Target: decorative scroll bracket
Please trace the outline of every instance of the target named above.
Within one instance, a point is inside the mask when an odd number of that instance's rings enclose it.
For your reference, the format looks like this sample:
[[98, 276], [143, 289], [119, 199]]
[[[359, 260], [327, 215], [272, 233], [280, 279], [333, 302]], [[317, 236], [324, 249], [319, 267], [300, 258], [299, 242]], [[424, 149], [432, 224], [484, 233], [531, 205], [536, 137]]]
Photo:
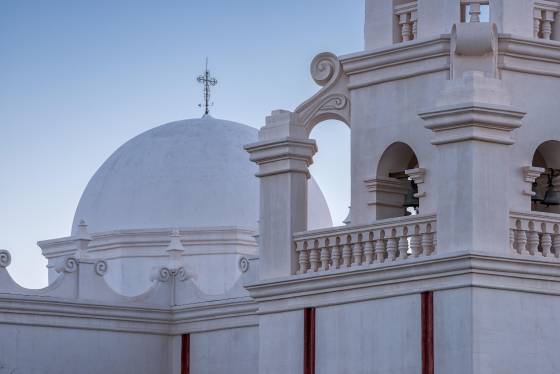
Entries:
[[327, 52], [318, 55], [313, 59], [310, 69], [314, 81], [323, 88], [317, 93], [298, 107], [295, 111], [298, 123], [305, 128], [308, 136], [315, 125], [323, 121], [332, 119], [341, 121], [350, 127], [351, 109], [350, 97], [348, 88], [348, 76], [344, 73], [342, 65], [337, 56], [331, 53]]

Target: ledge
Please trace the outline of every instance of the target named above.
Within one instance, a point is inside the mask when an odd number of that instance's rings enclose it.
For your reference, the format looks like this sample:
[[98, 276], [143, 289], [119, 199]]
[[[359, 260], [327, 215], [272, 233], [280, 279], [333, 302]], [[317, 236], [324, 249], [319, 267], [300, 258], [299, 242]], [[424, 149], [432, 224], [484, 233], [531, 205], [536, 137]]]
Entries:
[[296, 276], [253, 283], [246, 287], [251, 295], [260, 305], [259, 313], [270, 313], [300, 309], [311, 306], [319, 307], [391, 297], [417, 294], [426, 291], [438, 291], [469, 287], [476, 287], [535, 293], [560, 296], [560, 262], [519, 256], [514, 257], [498, 256], [481, 253], [458, 252], [457, 253], [410, 260], [400, 263], [370, 265], [349, 270], [337, 270]]

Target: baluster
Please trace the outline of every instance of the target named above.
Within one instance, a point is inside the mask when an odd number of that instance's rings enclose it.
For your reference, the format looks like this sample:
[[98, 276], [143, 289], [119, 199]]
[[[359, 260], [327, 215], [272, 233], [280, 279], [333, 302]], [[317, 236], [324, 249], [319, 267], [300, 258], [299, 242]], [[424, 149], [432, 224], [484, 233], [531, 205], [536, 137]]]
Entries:
[[374, 248], [372, 242], [371, 234], [368, 233], [368, 236], [365, 242], [364, 248], [365, 262], [366, 265], [372, 264], [374, 259]]
[[433, 242], [431, 233], [423, 233], [421, 237], [421, 242], [422, 252], [423, 256], [430, 256], [432, 253], [432, 244]]
[[510, 249], [513, 251], [515, 251], [516, 246], [515, 239], [515, 231], [514, 229], [510, 229]]
[[320, 255], [321, 265], [320, 271], [325, 271], [329, 270], [330, 250], [330, 246], [329, 248], [330, 243], [329, 239], [325, 239], [325, 245], [322, 247]]
[[529, 231], [527, 235], [527, 250], [531, 256], [535, 256], [536, 255], [538, 251], [539, 241], [539, 236], [537, 232], [534, 228], [534, 223], [530, 221], [529, 226]]
[[331, 252], [332, 260], [332, 266], [335, 270], [340, 268], [341, 260], [341, 258], [340, 239], [337, 240], [335, 240], [335, 243], [332, 249], [332, 254]]
[[545, 257], [549, 257], [551, 253], [552, 243], [552, 238], [551, 234], [545, 232], [542, 236], [541, 243], [542, 251], [542, 255]]
[[408, 243], [407, 227], [403, 227], [402, 230], [402, 235], [399, 236], [398, 244], [399, 258], [399, 259], [406, 260], [408, 257], [409, 241]]
[[305, 274], [307, 271], [309, 263], [309, 258], [307, 250], [307, 243], [305, 242], [301, 242], [297, 245], [302, 247], [299, 248], [299, 268], [297, 274]]
[[375, 250], [376, 260], [382, 264], [385, 260], [385, 248], [386, 248], [385, 244], [384, 235], [384, 231], [380, 231], [378, 240], [376, 242], [375, 246]]
[[476, 23], [480, 22], [480, 17], [481, 11], [479, 2], [471, 2], [470, 5], [469, 15], [470, 17], [469, 22], [474, 23]]
[[320, 252], [318, 246], [318, 241], [315, 241], [311, 250], [310, 251], [309, 257], [310, 265], [310, 272], [317, 272], [319, 268], [320, 260]]
[[353, 263], [357, 266], [358, 266], [362, 265], [363, 255], [363, 247], [361, 241], [361, 234], [360, 236], [359, 234], [357, 239], [353, 245], [352, 251], [353, 259]]
[[544, 13], [544, 18], [542, 22], [542, 38], [546, 40], [550, 40], [551, 39], [552, 31], [552, 24], [554, 20], [554, 12], [550, 10], [545, 10]]
[[404, 13], [400, 15], [399, 20], [399, 22], [401, 29], [402, 42], [411, 41], [412, 31], [410, 23], [410, 13]]
[[419, 228], [416, 226], [414, 230], [414, 234], [412, 236], [411, 234], [410, 242], [410, 246], [412, 254], [415, 257], [419, 257], [421, 254], [421, 238], [418, 232]]
[[349, 236], [343, 246], [342, 251], [343, 267], [349, 268], [351, 266], [352, 258], [352, 249], [350, 245], [351, 238]]
[[417, 38], [418, 18], [417, 15], [417, 11], [413, 11], [411, 14], [412, 30], [412, 36], [413, 40], [416, 40]]
[[388, 260], [392, 262], [396, 260], [397, 252], [397, 246], [398, 246], [396, 238], [393, 236], [395, 236], [394, 231], [391, 236], [387, 241], [387, 250]]
[[436, 253], [437, 251], [437, 231], [434, 231], [432, 236], [433, 248], [432, 253]]
[[542, 13], [542, 12], [543, 11], [535, 7], [534, 12], [534, 38], [540, 38], [541, 34]]
[[516, 241], [517, 245], [516, 247], [517, 253], [521, 255], [522, 254], [524, 253], [527, 247], [527, 236], [526, 231], [520, 228], [516, 230]]
[[553, 251], [556, 258], [560, 258], [560, 233], [559, 235], [560, 227], [559, 229], [558, 225], [555, 225], [553, 229], [554, 233], [553, 238]]

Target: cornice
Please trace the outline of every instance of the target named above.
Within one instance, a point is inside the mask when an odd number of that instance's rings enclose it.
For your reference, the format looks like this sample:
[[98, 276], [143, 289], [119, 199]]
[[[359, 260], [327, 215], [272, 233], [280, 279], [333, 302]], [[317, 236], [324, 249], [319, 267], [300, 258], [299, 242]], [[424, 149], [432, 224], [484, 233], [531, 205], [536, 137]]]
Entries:
[[338, 270], [303, 275], [254, 283], [246, 286], [251, 296], [260, 304], [260, 314], [300, 309], [311, 306], [328, 306], [391, 297], [415, 294], [426, 291], [437, 291], [469, 287], [475, 287], [535, 293], [560, 296], [560, 265], [559, 261], [539, 260], [528, 257], [517, 257], [495, 256], [483, 253], [474, 253], [462, 252], [453, 254], [437, 255], [427, 259], [415, 259], [402, 263], [368, 265], [354, 270]]
[[450, 50], [450, 35], [445, 34], [433, 39], [414, 41], [396, 44], [386, 48], [371, 50], [345, 55], [340, 57], [345, 72], [349, 75], [354, 75], [391, 66], [399, 65], [442, 56], [449, 56]]
[[443, 35], [434, 39], [406, 42], [386, 48], [366, 51], [340, 57], [345, 73], [350, 77], [349, 89], [351, 90], [391, 81], [405, 79], [421, 75], [450, 70], [450, 35]]
[[[212, 228], [180, 229], [181, 241], [187, 248], [186, 255], [209, 254], [238, 253], [238, 250], [227, 251], [223, 246], [243, 246], [256, 248], [256, 242], [254, 238], [256, 230], [248, 228], [236, 227], [216, 227]], [[116, 250], [130, 252], [123, 256], [122, 253], [113, 257], [127, 257], [146, 256], [145, 250], [138, 254], [135, 250], [148, 248], [163, 249], [169, 244], [171, 229], [142, 229], [140, 230], [118, 230], [91, 234], [92, 240], [88, 247], [89, 252], [97, 252]], [[73, 254], [77, 249], [74, 237], [60, 238], [38, 242], [43, 254], [47, 259]], [[209, 245], [221, 246], [220, 250], [214, 251], [203, 250], [198, 252], [194, 246], [207, 246]], [[155, 257], [160, 256], [154, 252]]]
[[[405, 79], [427, 74], [450, 70], [451, 37], [448, 33], [435, 38], [426, 40], [417, 40], [401, 43], [384, 48], [369, 50], [341, 56], [340, 59], [344, 72], [350, 77], [348, 89], [352, 90], [396, 80]], [[525, 38], [509, 34], [498, 34], [498, 53], [499, 57], [498, 68], [502, 70], [555, 77], [560, 77], [560, 42], [537, 39]]]
[[166, 308], [136, 305], [103, 304], [103, 303], [47, 297], [11, 294], [0, 294], [0, 324], [35, 326], [136, 333], [163, 335], [171, 335], [180, 334], [186, 332], [209, 331], [227, 328], [236, 328], [257, 325], [257, 304], [249, 297], [226, 299]]
[[537, 39], [522, 38], [508, 34], [501, 34], [499, 37], [499, 62], [498, 66], [500, 70], [547, 76], [560, 78], [560, 42]]

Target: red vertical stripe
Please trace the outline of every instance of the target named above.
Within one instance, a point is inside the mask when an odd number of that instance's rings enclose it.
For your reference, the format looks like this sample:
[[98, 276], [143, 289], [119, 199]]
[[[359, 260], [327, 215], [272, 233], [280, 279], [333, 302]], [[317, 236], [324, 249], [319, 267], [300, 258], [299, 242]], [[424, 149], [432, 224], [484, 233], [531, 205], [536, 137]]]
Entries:
[[181, 374], [190, 374], [190, 334], [184, 334], [186, 335], [182, 335], [181, 356]]
[[306, 308], [304, 311], [304, 374], [315, 374], [315, 347], [316, 325], [316, 308]]
[[434, 338], [433, 315], [433, 292], [424, 292], [421, 297], [421, 314], [422, 336], [422, 374], [434, 374]]

